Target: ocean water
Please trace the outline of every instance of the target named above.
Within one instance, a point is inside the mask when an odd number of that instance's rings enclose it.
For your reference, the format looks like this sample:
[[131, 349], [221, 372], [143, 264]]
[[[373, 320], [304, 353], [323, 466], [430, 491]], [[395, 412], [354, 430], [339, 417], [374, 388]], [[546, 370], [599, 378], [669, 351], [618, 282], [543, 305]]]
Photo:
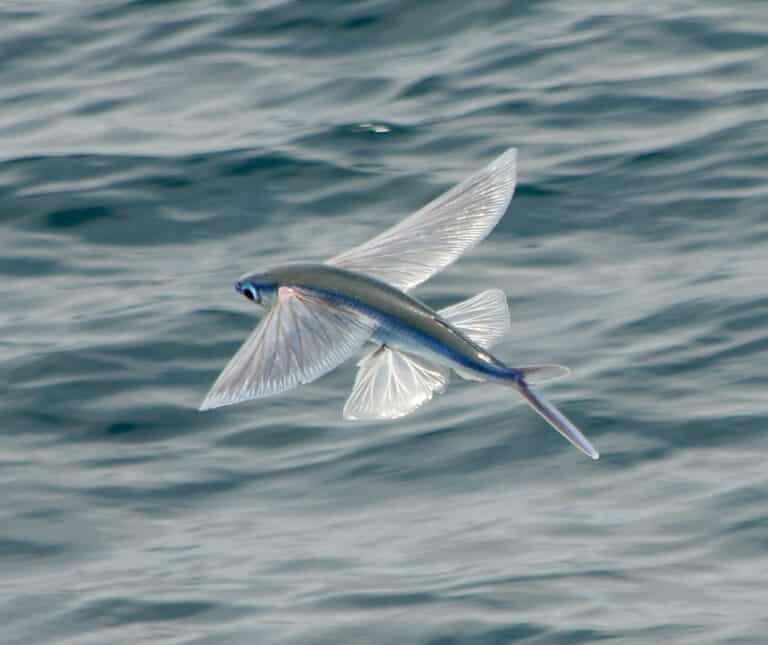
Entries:
[[[768, 641], [768, 432], [768, 4], [762, 1], [466, 2], [286, 0], [5, 2], [0, 9], [0, 384], [0, 644], [381, 644], [762, 643]], [[381, 231], [510, 147], [519, 148], [519, 186], [509, 212], [487, 241], [415, 292], [433, 306], [444, 306], [492, 286], [508, 293], [513, 332], [496, 350], [512, 364], [552, 361], [570, 365], [574, 374], [543, 389], [601, 449], [598, 463], [584, 458], [504, 389], [453, 380], [447, 392], [411, 416], [393, 423], [354, 425], [340, 419], [354, 375], [353, 362], [313, 384], [279, 397], [201, 413], [196, 409], [214, 379], [258, 319], [253, 307], [231, 289], [239, 274], [287, 261], [327, 258]]]

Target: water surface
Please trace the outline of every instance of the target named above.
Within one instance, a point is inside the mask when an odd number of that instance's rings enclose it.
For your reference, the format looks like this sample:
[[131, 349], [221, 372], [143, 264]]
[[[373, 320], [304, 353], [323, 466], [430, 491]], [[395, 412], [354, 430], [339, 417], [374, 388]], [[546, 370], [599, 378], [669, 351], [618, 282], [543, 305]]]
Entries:
[[[12, 2], [0, 10], [0, 272], [3, 429], [0, 433], [0, 620], [3, 643], [131, 644], [352, 643], [476, 644], [517, 643], [758, 643], [764, 640], [768, 552], [766, 399], [768, 234], [768, 9], [763, 2], [543, 2], [265, 1], [148, 2], [114, 0], [98, 3]], [[381, 231], [514, 144], [520, 151], [520, 183], [510, 211], [487, 242], [415, 293], [437, 308], [497, 286], [509, 295], [514, 330], [497, 351], [513, 364], [553, 361], [572, 366], [574, 376], [546, 387], [547, 395], [581, 426], [603, 454], [596, 464], [581, 456], [507, 391], [454, 380], [447, 393], [412, 416], [391, 424], [353, 425], [340, 418], [355, 373], [353, 364], [289, 395], [200, 414], [196, 409], [214, 378], [256, 322], [255, 309], [231, 290], [238, 275], [282, 262], [324, 259]]]

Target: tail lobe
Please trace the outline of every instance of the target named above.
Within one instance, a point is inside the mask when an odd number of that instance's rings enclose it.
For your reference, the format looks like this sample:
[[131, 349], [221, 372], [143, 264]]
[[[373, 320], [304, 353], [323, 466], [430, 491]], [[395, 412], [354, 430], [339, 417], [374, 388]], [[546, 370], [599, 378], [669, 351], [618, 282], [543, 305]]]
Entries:
[[575, 425], [569, 420], [553, 405], [548, 402], [529, 386], [524, 380], [517, 384], [517, 389], [529, 405], [555, 429], [580, 451], [594, 460], [599, 459], [599, 453]]

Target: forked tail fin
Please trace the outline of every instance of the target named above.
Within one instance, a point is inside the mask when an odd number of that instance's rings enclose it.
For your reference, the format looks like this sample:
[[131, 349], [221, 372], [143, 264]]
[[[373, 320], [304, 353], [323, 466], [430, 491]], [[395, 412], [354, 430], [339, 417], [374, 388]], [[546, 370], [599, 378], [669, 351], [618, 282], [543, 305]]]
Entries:
[[548, 402], [526, 383], [517, 383], [517, 389], [531, 407], [554, 428], [579, 450], [586, 455], [595, 460], [599, 459], [599, 454], [586, 437], [554, 406]]

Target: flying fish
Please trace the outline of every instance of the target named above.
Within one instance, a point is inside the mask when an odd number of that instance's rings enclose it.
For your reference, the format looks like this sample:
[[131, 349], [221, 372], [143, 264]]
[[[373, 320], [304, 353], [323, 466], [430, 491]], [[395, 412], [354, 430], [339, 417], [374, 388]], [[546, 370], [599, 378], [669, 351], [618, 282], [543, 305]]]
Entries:
[[313, 381], [367, 349], [359, 363], [353, 389], [343, 409], [343, 417], [350, 420], [383, 420], [404, 417], [446, 389], [451, 371], [465, 379], [496, 384], [515, 391], [556, 430], [588, 457], [598, 460], [599, 454], [579, 429], [533, 387], [536, 383], [568, 374], [569, 369], [558, 365], [509, 366], [490, 350], [510, 329], [510, 317], [505, 293], [494, 288], [446, 308], [436, 311], [408, 293], [452, 262], [487, 236], [505, 213], [515, 191], [518, 158], [514, 147], [404, 220], [365, 243], [319, 264], [297, 263], [245, 275], [236, 282], [235, 290], [266, 311], [259, 324], [219, 375], [199, 409], [203, 410], [279, 394]]

